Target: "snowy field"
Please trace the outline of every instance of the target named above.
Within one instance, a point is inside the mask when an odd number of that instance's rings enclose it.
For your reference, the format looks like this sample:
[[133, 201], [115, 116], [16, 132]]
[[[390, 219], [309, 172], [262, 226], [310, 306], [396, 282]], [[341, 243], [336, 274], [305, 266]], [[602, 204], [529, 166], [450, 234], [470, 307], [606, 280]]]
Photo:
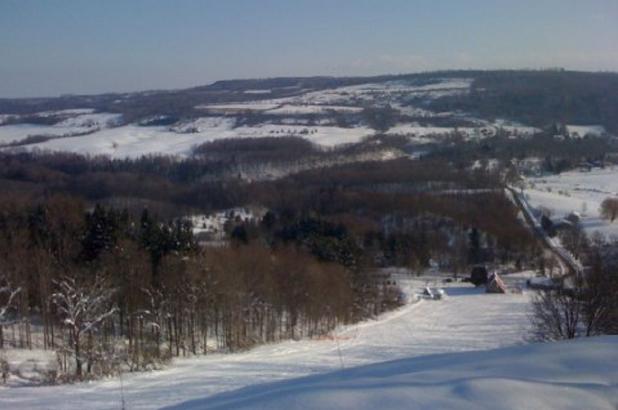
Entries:
[[596, 136], [600, 136], [606, 133], [606, 131], [604, 127], [600, 125], [566, 125], [566, 129], [569, 136], [573, 138], [578, 137], [582, 138], [588, 135]]
[[615, 366], [618, 361], [618, 336], [581, 339], [567, 342], [521, 346], [480, 352], [447, 354], [405, 359], [354, 368], [326, 374], [250, 387], [212, 397], [185, 402], [167, 409], [192, 410], [220, 408], [247, 409], [353, 409], [357, 410], [390, 409], [489, 409], [493, 410], [532, 409], [603, 409], [614, 410], [618, 401], [618, 371]]
[[40, 143], [21, 146], [13, 150], [32, 150], [69, 152], [92, 155], [105, 155], [115, 158], [135, 158], [146, 155], [167, 154], [181, 157], [190, 155], [194, 147], [200, 144], [226, 138], [250, 138], [296, 136], [304, 138], [326, 147], [359, 142], [364, 138], [374, 134], [373, 130], [365, 127], [343, 128], [332, 126], [316, 126], [273, 124], [261, 124], [251, 127], [246, 126], [234, 127], [232, 119], [221, 117], [206, 117], [181, 126], [185, 129], [193, 128], [191, 133], [182, 129], [159, 126], [145, 126], [129, 125], [105, 129], [78, 137], [57, 138]]
[[[410, 297], [425, 285], [445, 285], [447, 297], [440, 301], [423, 300], [408, 304], [396, 311], [385, 314], [378, 319], [338, 329], [331, 336], [316, 340], [291, 341], [259, 347], [244, 353], [226, 355], [222, 354], [177, 360], [165, 370], [147, 373], [125, 374], [123, 378], [123, 389], [127, 409], [150, 409], [178, 405], [189, 400], [204, 399], [206, 404], [179, 408], [235, 408], [219, 401], [218, 394], [252, 386], [251, 400], [240, 403], [249, 409], [257, 391], [262, 391], [258, 384], [285, 380], [398, 359], [414, 360], [408, 363], [428, 363], [428, 370], [433, 369], [432, 358], [419, 358], [428, 355], [483, 350], [525, 344], [528, 328], [529, 293], [490, 294], [463, 283], [442, 284], [438, 277], [433, 276], [411, 279], [399, 276], [398, 282]], [[55, 409], [119, 409], [121, 399], [121, 386], [119, 378], [94, 382], [61, 386], [6, 388], [0, 388], [0, 408]], [[379, 386], [379, 377], [394, 376], [386, 381], [396, 390], [398, 381], [387, 363], [376, 367], [375, 380]], [[506, 275], [505, 282], [515, 288], [531, 274]], [[476, 389], [492, 383], [486, 380], [472, 385]], [[363, 369], [351, 369], [351, 375], [363, 376]], [[231, 396], [247, 398], [245, 390]], [[454, 380], [453, 388], [465, 388], [465, 384], [457, 384]], [[266, 401], [257, 408], [272, 408]], [[458, 363], [458, 358], [470, 356], [453, 356], [453, 365]], [[290, 397], [280, 408], [287, 408]], [[471, 369], [488, 373], [481, 367]], [[263, 400], [271, 400], [272, 396], [266, 395]], [[531, 386], [527, 391], [534, 391], [535, 387]], [[517, 388], [525, 389], [523, 383]], [[309, 408], [316, 408], [305, 402]]]
[[554, 218], [560, 218], [572, 212], [579, 212], [582, 217], [582, 226], [589, 235], [596, 231], [607, 236], [618, 235], [618, 222], [611, 223], [600, 218], [599, 209], [603, 200], [608, 197], [618, 197], [618, 168], [608, 168], [604, 169], [594, 169], [588, 172], [582, 171], [573, 171], [551, 176], [528, 178], [525, 193], [531, 205], [535, 207], [543, 207], [551, 210]]
[[[59, 115], [71, 115], [70, 117], [63, 120], [54, 125], [18, 124], [8, 125], [0, 125], [0, 144], [4, 144], [13, 142], [17, 142], [32, 136], [68, 136], [91, 132], [101, 129], [113, 126], [120, 121], [120, 115], [107, 113], [93, 113], [77, 110], [70, 110], [73, 112], [67, 113], [65, 109], [64, 111], [55, 112]], [[45, 117], [45, 113], [39, 113], [38, 116]]]

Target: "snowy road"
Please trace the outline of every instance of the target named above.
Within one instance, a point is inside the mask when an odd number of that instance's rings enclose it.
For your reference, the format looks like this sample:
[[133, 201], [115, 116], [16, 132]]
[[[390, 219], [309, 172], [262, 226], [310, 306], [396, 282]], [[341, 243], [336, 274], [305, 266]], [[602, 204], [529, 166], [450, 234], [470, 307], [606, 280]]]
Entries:
[[[206, 357], [178, 360], [166, 370], [128, 375], [122, 377], [126, 409], [152, 409], [204, 397], [250, 385], [334, 370], [395, 359], [431, 354], [486, 349], [516, 345], [524, 341], [528, 324], [528, 294], [490, 295], [465, 284], [454, 284], [446, 289], [448, 297], [441, 301], [423, 301], [409, 305], [374, 320], [340, 329], [333, 337], [322, 340], [291, 341], [260, 347], [245, 353], [226, 355], [219, 354]], [[0, 409], [121, 409], [121, 387], [118, 378], [102, 381], [64, 386], [7, 388], [0, 390]], [[424, 280], [402, 280], [399, 281], [408, 293], [426, 284]], [[507, 283], [516, 279], [507, 277]]]

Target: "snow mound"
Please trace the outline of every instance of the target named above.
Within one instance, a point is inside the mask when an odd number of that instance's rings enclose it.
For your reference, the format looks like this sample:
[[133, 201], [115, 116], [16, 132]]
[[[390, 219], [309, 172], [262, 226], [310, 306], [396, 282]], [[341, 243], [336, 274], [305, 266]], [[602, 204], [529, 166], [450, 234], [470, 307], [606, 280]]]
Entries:
[[529, 345], [486, 351], [436, 355], [399, 360], [358, 367], [332, 373], [249, 387], [203, 399], [189, 401], [166, 408], [178, 410], [191, 410], [215, 408], [252, 409], [258, 408], [279, 409], [423, 409], [428, 408], [451, 409], [505, 409], [528, 408], [559, 409], [615, 409], [618, 397], [618, 336], [590, 338], [567, 342]]

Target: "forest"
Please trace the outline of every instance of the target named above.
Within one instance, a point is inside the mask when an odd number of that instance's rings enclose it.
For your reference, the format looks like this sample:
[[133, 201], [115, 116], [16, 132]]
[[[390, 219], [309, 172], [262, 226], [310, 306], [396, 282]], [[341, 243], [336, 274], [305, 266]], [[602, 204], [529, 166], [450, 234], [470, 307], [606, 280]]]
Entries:
[[[68, 154], [4, 155], [0, 164], [0, 283], [0, 344], [21, 347], [37, 346], [57, 351], [58, 366], [49, 376], [50, 382], [98, 377], [116, 372], [123, 366], [132, 370], [155, 368], [175, 356], [245, 349], [258, 344], [291, 338], [320, 337], [339, 324], [351, 323], [375, 316], [404, 302], [396, 283], [380, 273], [381, 266], [404, 266], [417, 272], [432, 266], [446, 268], [463, 276], [476, 264], [500, 264], [519, 268], [536, 265], [542, 254], [531, 233], [517, 217], [517, 208], [503, 192], [503, 174], [462, 169], [440, 159], [400, 159], [382, 162], [361, 162], [301, 172], [275, 180], [209, 179], [209, 164], [200, 160], [181, 161], [163, 157], [126, 160], [81, 157]], [[226, 225], [226, 242], [213, 247], [196, 239], [186, 217], [244, 205], [260, 205], [268, 211], [258, 220], [231, 220]], [[278, 156], [299, 150], [297, 142], [279, 147]], [[258, 147], [261, 156], [278, 150], [267, 145]]]

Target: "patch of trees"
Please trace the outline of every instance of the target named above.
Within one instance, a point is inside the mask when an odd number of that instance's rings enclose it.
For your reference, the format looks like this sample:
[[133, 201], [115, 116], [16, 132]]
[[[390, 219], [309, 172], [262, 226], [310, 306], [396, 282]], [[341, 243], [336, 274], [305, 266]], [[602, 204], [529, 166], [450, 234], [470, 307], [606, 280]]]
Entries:
[[0, 271], [4, 276], [0, 277], [0, 344], [27, 347], [33, 347], [33, 334], [40, 332], [43, 348], [57, 350], [58, 366], [49, 376], [50, 381], [77, 378], [82, 379], [116, 372], [122, 366], [134, 370], [153, 367], [173, 356], [243, 349], [257, 344], [289, 338], [311, 337], [324, 334], [340, 323], [350, 323], [398, 306], [399, 294], [396, 288], [385, 286], [368, 273], [367, 266], [354, 261], [361, 256], [352, 236], [345, 235], [345, 228], [322, 223], [307, 222], [297, 233], [277, 233], [287, 240], [266, 245], [258, 241], [213, 249], [198, 249], [189, 226], [179, 220], [163, 221], [146, 210], [138, 218], [127, 211], [97, 205], [89, 209], [82, 200], [62, 195], [54, 195], [35, 203], [27, 196], [0, 200]]
[[618, 198], [605, 198], [601, 204], [600, 213], [602, 217], [611, 221], [613, 223], [618, 216]]
[[[369, 242], [379, 246], [384, 254], [375, 258], [393, 261], [409, 259], [385, 250], [384, 243], [390, 241], [393, 249], [405, 248], [404, 243], [414, 244], [418, 251], [412, 259], [424, 267], [428, 262], [428, 243], [437, 250], [442, 246], [448, 256], [453, 247], [439, 245], [456, 232], [460, 243], [465, 242], [465, 232], [475, 227], [488, 237], [485, 255], [502, 260], [519, 259], [518, 252], [530, 252], [532, 242], [525, 227], [518, 221], [516, 208], [504, 197], [500, 175], [489, 172], [469, 172], [440, 159], [378, 161], [344, 165], [298, 173], [279, 180], [248, 183], [237, 180], [194, 180], [199, 173], [199, 160], [180, 161], [169, 158], [144, 158], [137, 160], [114, 160], [103, 158], [86, 158], [69, 154], [38, 155], [4, 155], [0, 167], [0, 180], [8, 195], [26, 195], [35, 200], [44, 196], [46, 192], [65, 193], [80, 197], [94, 205], [98, 202], [126, 209], [131, 217], [138, 217], [145, 205], [167, 218], [178, 218], [191, 213], [256, 204], [272, 210], [276, 215], [289, 221], [308, 216], [335, 220], [344, 218], [346, 228], [355, 232], [357, 244], [366, 240], [362, 235], [375, 236]], [[240, 155], [245, 152], [279, 153], [273, 142], [262, 147], [249, 139], [246, 146], [238, 141], [222, 142], [213, 146], [215, 152], [229, 150]], [[387, 230], [392, 232], [406, 225], [406, 232], [398, 239], [383, 236]], [[356, 228], [356, 221], [373, 225], [371, 235]], [[304, 144], [292, 139], [282, 152], [291, 152]], [[435, 239], [424, 241], [422, 232], [435, 232]], [[251, 239], [251, 229], [236, 232], [241, 237], [247, 236]], [[348, 147], [345, 153], [352, 153], [358, 148]]]
[[397, 123], [398, 115], [397, 111], [389, 106], [382, 107], [367, 107], [362, 110], [362, 118], [367, 125], [379, 132], [385, 132]]
[[531, 317], [533, 328], [533, 337], [538, 340], [553, 340], [570, 339], [582, 336], [592, 336], [602, 334], [618, 334], [618, 300], [616, 296], [618, 289], [618, 271], [615, 262], [603, 256], [602, 247], [596, 246], [590, 250], [589, 260], [591, 267], [584, 272], [575, 274], [564, 279], [562, 284], [556, 288], [540, 291], [533, 301], [533, 313]]
[[506, 118], [537, 126], [543, 127], [556, 122], [574, 124], [603, 124], [609, 132], [618, 133], [618, 118], [615, 114], [618, 110], [618, 73], [592, 73], [557, 70], [545, 71], [493, 71], [479, 72], [472, 74], [475, 79], [471, 92], [468, 94], [440, 97], [431, 104], [431, 109], [439, 111], [451, 111], [460, 110], [478, 115], [484, 118]]
[[596, 162], [602, 164], [609, 160], [608, 153], [618, 152], [618, 146], [611, 140], [596, 137], [572, 139], [556, 139], [551, 132], [540, 132], [531, 137], [512, 139], [505, 135], [498, 135], [478, 141], [468, 140], [454, 136], [442, 146], [425, 155], [429, 158], [441, 158], [452, 161], [461, 167], [471, 166], [476, 160], [491, 159], [497, 159], [505, 163], [515, 160], [521, 160], [532, 157], [544, 159], [542, 166], [543, 172], [558, 173], [575, 168], [586, 162]]

